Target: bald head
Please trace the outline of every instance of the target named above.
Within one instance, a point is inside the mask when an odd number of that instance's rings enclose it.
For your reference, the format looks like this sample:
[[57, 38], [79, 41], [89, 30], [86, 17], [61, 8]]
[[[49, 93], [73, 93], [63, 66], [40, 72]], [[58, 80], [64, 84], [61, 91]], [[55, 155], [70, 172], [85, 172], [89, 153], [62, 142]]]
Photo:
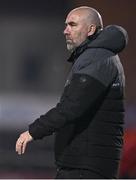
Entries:
[[90, 24], [88, 25], [92, 24], [97, 25], [95, 26], [99, 29], [103, 29], [103, 23], [102, 18], [100, 14], [96, 9], [86, 6], [83, 6], [76, 8], [71, 11], [70, 12], [68, 15], [68, 16], [74, 13], [76, 14], [80, 14], [78, 15], [82, 16], [83, 20], [87, 22], [86, 23]]
[[64, 35], [66, 36], [67, 49], [71, 51], [72, 52], [74, 51], [76, 47], [78, 47], [81, 43], [87, 39], [87, 37], [92, 35], [98, 31], [99, 30], [103, 28], [103, 25], [101, 15], [94, 9], [90, 7], [85, 6], [81, 6], [81, 7], [76, 8], [71, 11], [70, 12], [67, 16], [66, 21], [65, 20], [66, 27], [64, 31]]

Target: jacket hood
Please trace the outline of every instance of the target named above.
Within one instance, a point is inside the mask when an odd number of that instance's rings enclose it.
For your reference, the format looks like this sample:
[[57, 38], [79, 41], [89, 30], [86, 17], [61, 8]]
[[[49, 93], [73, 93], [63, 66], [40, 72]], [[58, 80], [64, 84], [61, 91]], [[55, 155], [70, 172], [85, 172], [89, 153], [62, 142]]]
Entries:
[[120, 52], [124, 49], [127, 44], [128, 40], [128, 36], [127, 32], [123, 27], [115, 25], [109, 25], [102, 30], [93, 35], [88, 37], [79, 47], [78, 46], [74, 52], [73, 52], [68, 60], [69, 62], [73, 62], [85, 49], [90, 48], [102, 48], [107, 49], [115, 53], [116, 54]]
[[97, 38], [92, 41], [90, 41], [90, 43], [88, 45], [89, 48], [104, 48], [110, 50], [115, 53], [119, 53], [120, 52], [124, 49], [127, 44], [128, 40], [128, 36], [126, 30], [120, 26], [114, 25], [110, 25], [108, 26], [101, 31], [97, 37]]

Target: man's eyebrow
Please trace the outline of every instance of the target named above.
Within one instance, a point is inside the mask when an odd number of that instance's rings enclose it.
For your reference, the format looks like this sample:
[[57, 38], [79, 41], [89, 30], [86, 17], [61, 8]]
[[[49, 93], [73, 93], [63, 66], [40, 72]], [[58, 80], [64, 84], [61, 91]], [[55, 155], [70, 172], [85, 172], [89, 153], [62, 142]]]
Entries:
[[77, 25], [77, 23], [73, 21], [68, 21], [70, 22], [65, 22], [65, 25]]

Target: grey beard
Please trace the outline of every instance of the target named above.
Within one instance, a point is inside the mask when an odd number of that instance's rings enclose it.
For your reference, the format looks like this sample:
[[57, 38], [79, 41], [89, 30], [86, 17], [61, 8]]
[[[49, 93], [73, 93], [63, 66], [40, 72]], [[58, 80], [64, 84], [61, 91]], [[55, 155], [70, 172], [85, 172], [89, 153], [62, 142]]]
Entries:
[[77, 48], [72, 44], [67, 44], [67, 47], [68, 51], [72, 52], [71, 53]]

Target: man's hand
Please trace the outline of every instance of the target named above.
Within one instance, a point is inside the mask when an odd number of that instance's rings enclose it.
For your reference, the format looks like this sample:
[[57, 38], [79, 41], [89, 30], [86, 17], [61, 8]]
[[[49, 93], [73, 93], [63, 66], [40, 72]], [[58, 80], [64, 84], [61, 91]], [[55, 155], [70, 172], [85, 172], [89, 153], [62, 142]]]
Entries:
[[27, 132], [22, 133], [18, 139], [16, 143], [16, 151], [19, 155], [24, 154], [24, 153], [26, 149], [27, 143], [33, 140], [32, 136], [30, 135], [29, 131], [25, 131]]

